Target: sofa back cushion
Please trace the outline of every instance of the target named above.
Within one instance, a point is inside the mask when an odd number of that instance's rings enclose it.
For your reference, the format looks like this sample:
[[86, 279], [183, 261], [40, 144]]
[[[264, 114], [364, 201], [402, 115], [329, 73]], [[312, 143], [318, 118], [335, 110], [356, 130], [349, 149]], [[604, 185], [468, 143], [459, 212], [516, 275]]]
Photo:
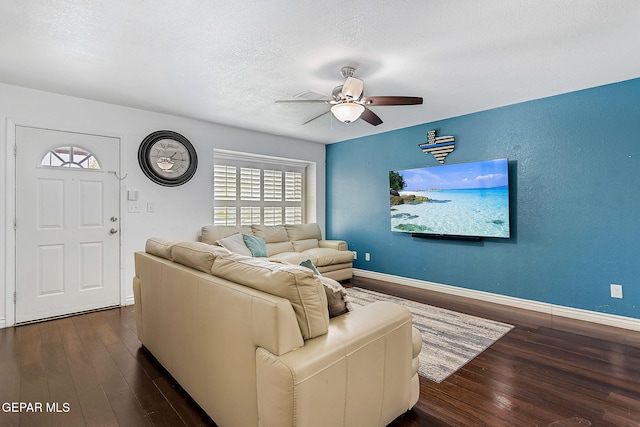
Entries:
[[247, 234], [252, 234], [251, 226], [226, 226], [206, 225], [201, 228], [201, 235], [200, 240], [205, 243], [213, 245], [218, 240], [226, 237], [236, 233]]
[[253, 258], [235, 254], [231, 254], [226, 256], [216, 257], [213, 262], [211, 273], [219, 277], [259, 290], [288, 299], [293, 307], [304, 340], [326, 334], [328, 330], [329, 320], [326, 295], [323, 285], [317, 277], [307, 268], [295, 265], [272, 262], [262, 258]]
[[289, 241], [287, 232], [284, 226], [276, 226], [256, 225], [252, 225], [252, 235], [263, 238], [267, 244], [270, 243], [276, 243], [285, 242]]
[[172, 260], [171, 250], [175, 242], [159, 238], [154, 237], [147, 240], [145, 247], [145, 252], [165, 259]]
[[283, 242], [275, 243], [267, 243], [266, 245], [269, 257], [282, 253], [287, 252], [293, 252], [294, 250], [292, 243], [288, 241]]
[[302, 252], [306, 250], [311, 249], [317, 248], [319, 247], [319, 243], [318, 239], [305, 239], [303, 240], [296, 240], [291, 242], [293, 246], [294, 251], [298, 252]]
[[210, 273], [215, 258], [224, 255], [228, 255], [231, 253], [224, 248], [219, 246], [215, 246], [200, 242], [184, 242], [174, 244], [171, 249], [172, 258], [174, 262], [187, 266], [206, 273]]
[[294, 241], [299, 240], [313, 239], [322, 240], [322, 235], [319, 227], [317, 223], [308, 223], [310, 224], [290, 225], [285, 225], [286, 231], [288, 235], [288, 240]]

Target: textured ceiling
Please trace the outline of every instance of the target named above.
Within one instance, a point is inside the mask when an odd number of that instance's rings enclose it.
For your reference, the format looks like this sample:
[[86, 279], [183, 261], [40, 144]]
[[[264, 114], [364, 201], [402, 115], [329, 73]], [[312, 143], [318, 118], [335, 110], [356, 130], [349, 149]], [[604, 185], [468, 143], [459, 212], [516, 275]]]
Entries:
[[[111, 0], [102, 2], [86, 0], [8, 0], [0, 2], [0, 82], [325, 143], [339, 141], [580, 89], [640, 77], [640, 3], [636, 0], [413, 0], [378, 1], [312, 0], [226, 1], [210, 0]], [[357, 67], [356, 76], [364, 80], [366, 95], [424, 96], [424, 105], [372, 108], [385, 122], [376, 128], [360, 120], [346, 125], [326, 115], [305, 125], [300, 124], [329, 108], [322, 104], [289, 105], [274, 102], [309, 90], [327, 95], [343, 81], [338, 70], [347, 64]]]

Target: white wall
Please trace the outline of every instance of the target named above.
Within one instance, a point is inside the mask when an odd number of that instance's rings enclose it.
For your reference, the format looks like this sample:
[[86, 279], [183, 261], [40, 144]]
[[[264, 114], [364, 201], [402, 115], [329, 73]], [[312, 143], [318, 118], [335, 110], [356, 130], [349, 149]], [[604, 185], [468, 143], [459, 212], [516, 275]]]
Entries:
[[[165, 237], [174, 240], [195, 240], [201, 226], [212, 222], [212, 151], [216, 148], [303, 160], [315, 162], [316, 204], [315, 219], [324, 231], [325, 213], [325, 146], [317, 143], [266, 134], [178, 117], [23, 88], [0, 83], [0, 130], [4, 147], [0, 152], [0, 163], [5, 170], [0, 174], [4, 181], [0, 189], [0, 217], [2, 225], [0, 229], [0, 278], [4, 278], [0, 290], [0, 327], [13, 325], [13, 302], [8, 300], [7, 293], [14, 288], [14, 240], [13, 221], [16, 193], [15, 188], [13, 147], [14, 139], [13, 132], [14, 124], [45, 127], [69, 131], [86, 132], [121, 138], [121, 174], [126, 176], [121, 185], [121, 267], [122, 304], [132, 299], [131, 280], [134, 274], [133, 252], [144, 249], [146, 238], [153, 236]], [[185, 185], [173, 188], [162, 187], [148, 180], [137, 164], [137, 151], [140, 143], [149, 133], [162, 129], [173, 130], [188, 138], [198, 152], [198, 169], [194, 177]], [[126, 190], [137, 189], [142, 213], [127, 213]], [[155, 213], [146, 213], [146, 202], [155, 203]]]

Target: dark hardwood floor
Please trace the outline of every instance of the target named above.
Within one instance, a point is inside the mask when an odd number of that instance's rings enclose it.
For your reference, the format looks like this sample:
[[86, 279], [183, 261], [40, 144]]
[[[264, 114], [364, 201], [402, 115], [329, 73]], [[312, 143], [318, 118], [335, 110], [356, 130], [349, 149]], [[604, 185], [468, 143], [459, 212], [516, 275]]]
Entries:
[[391, 426], [549, 426], [553, 427], [586, 426], [640, 426], [640, 333], [481, 302], [414, 288], [389, 284], [373, 280], [355, 279], [354, 285], [477, 316], [513, 324], [515, 328], [462, 368], [440, 384], [421, 378], [420, 400], [412, 411], [397, 419]]
[[[421, 378], [420, 400], [414, 408], [393, 422], [391, 426], [548, 426], [555, 427], [584, 426], [640, 426], [640, 333], [549, 316], [377, 281], [355, 278], [351, 284], [474, 315], [514, 324], [515, 328], [484, 352], [440, 384]], [[195, 404], [148, 352], [141, 348], [135, 332], [134, 307], [124, 307], [0, 330], [0, 426], [216, 426], [209, 417]], [[18, 412], [20, 402], [32, 405]]]

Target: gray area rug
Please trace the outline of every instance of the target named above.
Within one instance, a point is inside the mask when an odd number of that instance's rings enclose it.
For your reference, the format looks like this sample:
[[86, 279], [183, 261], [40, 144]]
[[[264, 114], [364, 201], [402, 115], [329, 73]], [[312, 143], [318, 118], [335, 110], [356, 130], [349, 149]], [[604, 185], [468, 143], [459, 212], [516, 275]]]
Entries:
[[390, 301], [407, 307], [412, 312], [413, 324], [422, 334], [423, 343], [420, 358], [419, 375], [438, 383], [442, 382], [448, 377], [490, 346], [496, 341], [513, 328], [513, 326], [460, 313], [368, 290], [356, 287], [347, 289], [348, 295], [352, 304], [361, 306], [377, 301]]

